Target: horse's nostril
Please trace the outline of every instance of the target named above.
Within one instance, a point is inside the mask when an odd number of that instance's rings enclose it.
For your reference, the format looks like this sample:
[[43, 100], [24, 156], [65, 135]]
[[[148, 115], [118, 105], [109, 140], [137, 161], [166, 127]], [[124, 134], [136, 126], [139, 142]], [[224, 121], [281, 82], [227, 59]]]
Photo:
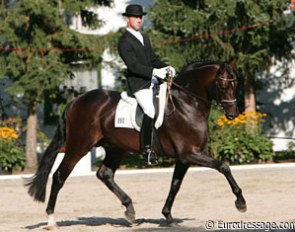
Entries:
[[233, 120], [234, 118], [234, 116], [233, 115], [229, 115], [226, 117], [230, 120]]

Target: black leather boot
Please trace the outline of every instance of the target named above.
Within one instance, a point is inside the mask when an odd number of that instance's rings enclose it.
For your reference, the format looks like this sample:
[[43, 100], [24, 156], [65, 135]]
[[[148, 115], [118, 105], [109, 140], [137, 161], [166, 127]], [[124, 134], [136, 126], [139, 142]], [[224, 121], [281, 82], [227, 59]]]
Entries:
[[152, 140], [153, 124], [154, 120], [147, 115], [145, 113], [144, 116], [140, 134], [141, 136], [141, 147], [144, 153], [144, 156], [147, 160], [147, 164], [152, 166], [158, 164], [157, 156], [156, 155], [152, 149], [151, 143], [152, 145]]

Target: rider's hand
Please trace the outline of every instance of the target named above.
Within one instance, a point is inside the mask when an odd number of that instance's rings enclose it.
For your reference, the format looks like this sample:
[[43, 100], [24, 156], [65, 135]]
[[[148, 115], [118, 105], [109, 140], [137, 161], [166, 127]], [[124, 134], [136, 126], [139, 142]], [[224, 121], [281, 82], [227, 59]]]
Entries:
[[165, 67], [169, 70], [167, 71], [171, 71], [172, 73], [172, 77], [174, 77], [176, 73], [175, 68], [171, 66], [169, 66]]
[[157, 78], [164, 79], [166, 78], [167, 72], [167, 67], [163, 67], [165, 68], [158, 68], [160, 69], [154, 68], [153, 71], [153, 76]]

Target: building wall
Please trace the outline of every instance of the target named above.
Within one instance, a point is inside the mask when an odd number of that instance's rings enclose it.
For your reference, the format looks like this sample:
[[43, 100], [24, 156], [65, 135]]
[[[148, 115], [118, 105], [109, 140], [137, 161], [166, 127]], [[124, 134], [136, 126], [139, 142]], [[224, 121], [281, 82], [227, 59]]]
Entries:
[[[279, 63], [271, 68], [268, 77], [264, 77], [265, 83], [269, 87], [262, 90], [264, 91], [258, 91], [257, 94], [258, 110], [268, 114], [264, 129], [265, 133], [271, 138], [274, 144], [274, 151], [285, 150], [288, 148], [288, 144], [291, 142], [295, 143], [295, 63], [294, 61], [289, 64], [290, 68], [289, 80], [282, 78], [282, 73], [280, 70], [281, 65]], [[285, 86], [292, 85], [288, 87], [284, 87], [283, 81], [289, 82]]]
[[66, 80], [65, 85], [66, 86], [69, 88], [71, 88], [80, 93], [87, 91], [94, 90], [92, 89], [97, 89], [98, 85], [98, 73], [97, 69], [90, 69], [88, 70], [73, 70], [74, 78], [72, 79]]

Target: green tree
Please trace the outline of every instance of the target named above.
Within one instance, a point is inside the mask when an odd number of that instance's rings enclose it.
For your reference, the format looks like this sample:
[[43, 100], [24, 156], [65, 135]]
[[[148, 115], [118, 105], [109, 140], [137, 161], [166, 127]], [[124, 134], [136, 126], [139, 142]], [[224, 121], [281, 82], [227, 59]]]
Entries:
[[93, 64], [93, 65], [100, 61], [101, 51], [91, 49], [94, 43], [98, 46], [102, 45], [103, 40], [99, 40], [96, 36], [89, 36], [80, 34], [70, 29], [67, 22], [74, 16], [81, 15], [83, 25], [93, 28], [101, 26], [102, 22], [96, 14], [87, 9], [91, 7], [102, 5], [110, 6], [111, 0], [87, 0], [81, 1], [59, 0], [23, 0], [21, 1], [1, 1], [0, 10], [0, 78], [10, 78], [13, 82], [12, 86], [6, 90], [13, 96], [18, 96], [22, 93], [22, 99], [27, 107], [26, 148], [26, 170], [30, 171], [35, 168], [37, 163], [36, 146], [37, 137], [36, 134], [38, 122], [37, 119], [37, 105], [42, 102], [44, 91], [49, 92], [53, 95], [60, 84], [71, 77], [71, 64], [76, 61], [86, 60]]
[[[278, 61], [282, 62], [283, 73], [287, 74], [281, 80], [288, 77], [288, 68], [287, 63], [295, 57], [291, 52], [294, 48], [291, 43], [295, 41], [295, 22], [294, 17], [290, 14], [288, 15], [283, 12], [289, 9], [290, 0], [260, 0], [262, 1], [250, 0], [245, 1], [239, 0], [231, 0], [227, 1], [217, 0], [184, 0], [180, 1], [176, 0], [157, 0], [153, 6], [149, 9], [148, 16], [153, 26], [148, 30], [150, 35], [154, 42], [154, 46], [158, 49], [158, 53], [179, 69], [186, 63], [195, 59], [210, 59], [230, 62], [234, 62], [237, 68], [242, 75], [244, 80], [245, 92], [244, 101], [245, 109], [249, 111], [256, 111], [256, 102], [255, 95], [256, 77], [261, 74], [267, 72], [270, 66]], [[285, 83], [280, 80], [279, 84]]]

